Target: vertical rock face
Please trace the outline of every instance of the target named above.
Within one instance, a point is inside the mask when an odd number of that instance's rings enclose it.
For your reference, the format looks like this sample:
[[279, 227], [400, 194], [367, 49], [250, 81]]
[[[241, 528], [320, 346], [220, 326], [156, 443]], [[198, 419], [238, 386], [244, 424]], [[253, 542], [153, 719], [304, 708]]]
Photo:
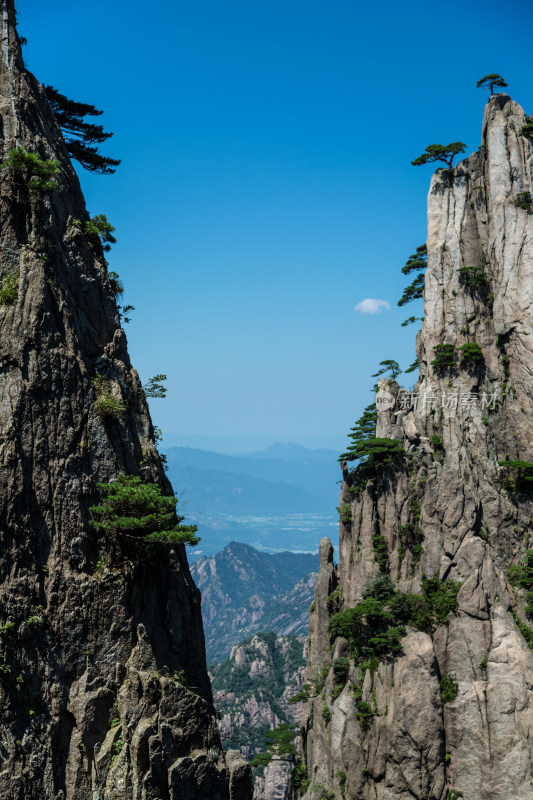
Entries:
[[[524, 591], [512, 588], [505, 571], [524, 556], [530, 537], [533, 514], [532, 494], [518, 474], [498, 465], [505, 460], [533, 461], [533, 302], [533, 214], [514, 203], [521, 193], [531, 191], [532, 138], [520, 134], [526, 118], [522, 108], [505, 95], [492, 97], [484, 112], [482, 147], [452, 171], [440, 169], [433, 176], [428, 201], [428, 265], [425, 290], [425, 322], [416, 342], [420, 371], [418, 408], [379, 412], [377, 435], [402, 441], [406, 455], [362, 482], [345, 464], [341, 503], [351, 505], [351, 522], [341, 524], [339, 567], [333, 570], [325, 543], [311, 624], [307, 678], [316, 689], [307, 706], [302, 731], [303, 758], [313, 788], [320, 784], [325, 796], [360, 800], [455, 800], [533, 799], [533, 654], [525, 639], [532, 624], [525, 613]], [[326, 616], [354, 607], [380, 568], [376, 560], [376, 538], [381, 547], [381, 564], [400, 592], [422, 594], [423, 576], [460, 581], [457, 611], [428, 631], [406, 624], [399, 656], [384, 658], [365, 672], [346, 639], [336, 638], [331, 655]], [[478, 344], [483, 357], [469, 363], [458, 354], [456, 367], [440, 370], [434, 365], [436, 344]], [[330, 665], [336, 658], [349, 658], [349, 676], [342, 689]], [[460, 268], [479, 267], [480, 280], [470, 283]], [[456, 689], [446, 696], [446, 675], [457, 681]], [[399, 387], [391, 381], [381, 384], [398, 397]]]
[[[98, 536], [90, 522], [89, 508], [97, 501], [96, 482], [109, 482], [122, 472], [158, 482], [166, 494], [171, 492], [156, 451], [152, 425], [141, 384], [130, 363], [112, 289], [106, 271], [75, 220], [88, 220], [79, 184], [42, 88], [24, 68], [14, 24], [13, 0], [1, 0], [0, 135], [3, 162], [15, 146], [60, 163], [57, 191], [43, 194], [31, 190], [9, 169], [0, 172], [0, 281], [10, 272], [18, 279], [18, 298], [13, 305], [0, 306], [0, 617], [0, 796], [9, 800], [126, 799], [251, 798], [250, 771], [235, 753], [223, 760], [206, 669], [199, 594], [191, 578], [183, 545], [162, 545], [168, 557], [156, 561], [129, 561], [94, 570], [101, 555]], [[102, 419], [96, 414], [92, 377], [103, 376], [127, 409], [121, 419]]]

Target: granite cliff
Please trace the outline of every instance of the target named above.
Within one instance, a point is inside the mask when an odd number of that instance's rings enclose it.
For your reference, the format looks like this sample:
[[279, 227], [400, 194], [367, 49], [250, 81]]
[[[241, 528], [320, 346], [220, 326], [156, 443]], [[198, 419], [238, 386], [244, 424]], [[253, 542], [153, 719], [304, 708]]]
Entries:
[[[9, 800], [80, 800], [210, 798], [250, 798], [251, 774], [237, 753], [222, 753], [206, 666], [199, 594], [191, 577], [183, 544], [162, 545], [164, 556], [115, 561], [101, 558], [106, 543], [91, 523], [90, 508], [98, 502], [97, 482], [109, 483], [122, 473], [156, 483], [165, 495], [172, 494], [157, 452], [146, 399], [138, 377], [130, 362], [112, 285], [99, 245], [83, 229], [89, 216], [61, 134], [42, 86], [23, 66], [13, 0], [1, 0], [0, 133], [3, 167], [0, 177], [0, 280], [5, 291], [0, 308], [0, 519], [0, 796]], [[56, 188], [38, 184], [25, 155], [25, 171], [7, 164], [15, 148], [59, 164]], [[124, 410], [115, 416], [98, 413], [98, 386]]]
[[[215, 664], [210, 668], [215, 704], [220, 717], [219, 726], [223, 743], [226, 747], [239, 750], [248, 759], [265, 750], [264, 732], [276, 728], [280, 723], [299, 724], [302, 716], [302, 702], [288, 702], [301, 689], [305, 663], [305, 642], [303, 637], [289, 636], [277, 636], [272, 632], [256, 634], [233, 647], [229, 658], [222, 664]], [[254, 792], [254, 800], [286, 800], [288, 793], [289, 764], [285, 761], [273, 760], [266, 767], [256, 770]]]
[[481, 148], [453, 170], [439, 169], [432, 178], [428, 201], [427, 267], [424, 298], [425, 318], [416, 342], [420, 374], [413, 406], [394, 381], [382, 380], [379, 387], [395, 397], [395, 407], [378, 412], [377, 436], [398, 441], [404, 451], [375, 469], [352, 470], [343, 463], [339, 565], [335, 568], [329, 539], [321, 542], [321, 565], [310, 623], [309, 653], [306, 680], [310, 687], [302, 727], [301, 749], [306, 775], [299, 792], [304, 797], [355, 800], [500, 800], [533, 798], [533, 626], [527, 593], [533, 586], [526, 564], [533, 516], [533, 495], [530, 488], [533, 471], [533, 205], [531, 201], [533, 144], [523, 109], [504, 94], [492, 96], [484, 112]]

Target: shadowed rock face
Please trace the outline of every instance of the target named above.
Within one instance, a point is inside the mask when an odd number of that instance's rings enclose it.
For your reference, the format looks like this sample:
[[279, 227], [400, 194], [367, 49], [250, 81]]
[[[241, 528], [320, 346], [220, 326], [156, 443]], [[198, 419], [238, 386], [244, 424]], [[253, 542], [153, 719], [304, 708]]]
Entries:
[[[526, 553], [533, 516], [532, 493], [510, 489], [499, 462], [507, 458], [533, 461], [533, 337], [533, 214], [513, 203], [519, 193], [531, 190], [532, 139], [520, 134], [526, 118], [523, 110], [506, 95], [493, 96], [484, 111], [482, 148], [451, 172], [439, 169], [432, 178], [428, 201], [428, 265], [425, 290], [425, 322], [416, 342], [420, 368], [419, 393], [437, 396], [434, 414], [421, 403], [417, 409], [379, 412], [377, 435], [402, 440], [407, 455], [369, 481], [355, 500], [349, 490], [355, 479], [345, 465], [341, 504], [350, 503], [352, 521], [341, 525], [339, 567], [333, 568], [328, 540], [323, 541], [315, 608], [311, 616], [307, 680], [311, 680], [336, 657], [351, 657], [347, 640], [337, 639], [330, 657], [327, 623], [330, 612], [354, 607], [365, 586], [378, 572], [372, 537], [383, 536], [388, 550], [387, 570], [400, 592], [421, 592], [421, 577], [436, 574], [462, 583], [458, 596], [459, 610], [430, 634], [407, 626], [399, 658], [382, 660], [376, 672], [366, 671], [361, 698], [374, 712], [365, 731], [358, 722], [353, 687], [358, 686], [362, 670], [351, 658], [348, 682], [337, 698], [333, 699], [334, 674], [330, 668], [323, 692], [308, 703], [303, 724], [302, 752], [313, 785], [322, 784], [336, 797], [348, 800], [444, 800], [461, 796], [468, 800], [533, 799], [532, 769], [533, 765], [533, 655], [513, 617], [532, 627], [524, 612], [524, 591], [511, 588], [505, 570]], [[482, 360], [441, 373], [432, 364], [435, 344], [459, 345], [475, 341], [482, 350]], [[459, 686], [455, 701], [442, 703], [439, 679], [452, 672]], [[422, 552], [418, 559], [399, 526], [418, 525]], [[486, 274], [482, 284], [468, 285], [458, 269], [480, 265]], [[483, 408], [483, 394], [500, 400], [495, 409]], [[381, 384], [397, 395], [400, 388], [389, 380]], [[447, 399], [458, 391], [459, 410]], [[326, 601], [338, 584], [340, 599]], [[326, 702], [332, 718], [327, 723], [322, 714]]]
[[[2, 0], [0, 7], [0, 134], [3, 162], [16, 145], [61, 163], [57, 191], [43, 195], [30, 190], [10, 169], [0, 172], [0, 280], [11, 271], [19, 280], [16, 304], [0, 307], [0, 624], [15, 623], [0, 631], [0, 796], [9, 800], [84, 800], [213, 798], [243, 800], [252, 796], [249, 769], [236, 754], [222, 755], [206, 668], [199, 595], [191, 578], [183, 546], [161, 545], [167, 556], [156, 561], [112, 563], [107, 569], [94, 570], [103, 546], [90, 522], [89, 508], [97, 502], [96, 482], [113, 480], [120, 472], [156, 481], [167, 495], [172, 493], [156, 452], [152, 425], [139, 378], [130, 363], [112, 289], [103, 264], [75, 220], [88, 219], [80, 187], [42, 87], [23, 67], [15, 26], [13, 2]], [[96, 411], [91, 379], [98, 374], [107, 379], [127, 410], [119, 420], [101, 420]], [[183, 670], [188, 689], [170, 676]]]

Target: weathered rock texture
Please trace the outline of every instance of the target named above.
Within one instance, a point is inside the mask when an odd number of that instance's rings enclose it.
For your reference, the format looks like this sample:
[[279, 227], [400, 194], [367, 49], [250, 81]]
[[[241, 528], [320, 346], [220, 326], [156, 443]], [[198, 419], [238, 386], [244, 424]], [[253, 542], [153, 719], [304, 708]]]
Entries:
[[[302, 688], [305, 660], [305, 642], [303, 637], [287, 636], [276, 636], [273, 632], [256, 634], [232, 648], [230, 657], [222, 664], [215, 664], [210, 669], [213, 686], [215, 704], [220, 715], [219, 727], [224, 745], [240, 750], [242, 754], [250, 758], [265, 749], [264, 731], [275, 729], [280, 723], [298, 724], [302, 717], [302, 702], [292, 703], [287, 702]], [[289, 764], [285, 761], [273, 760], [255, 779], [254, 800], [286, 800], [288, 793]]]
[[273, 631], [279, 634], [308, 636], [309, 607], [313, 599], [318, 562], [317, 557], [307, 553], [284, 552], [273, 554], [263, 553], [244, 543], [232, 542], [219, 553], [213, 556], [203, 556], [191, 566], [191, 574], [202, 595], [202, 607], [208, 664], [225, 660], [234, 646], [258, 631]]
[[[19, 279], [17, 303], [0, 307], [0, 588], [0, 624], [14, 623], [0, 629], [0, 796], [6, 800], [113, 800], [120, 798], [146, 800], [249, 798], [251, 791], [249, 769], [234, 753], [223, 759], [205, 661], [199, 594], [191, 578], [183, 546], [167, 547], [168, 557], [157, 562], [116, 564], [94, 571], [103, 545], [90, 523], [89, 509], [97, 499], [96, 482], [113, 480], [121, 471], [157, 481], [168, 494], [171, 490], [157, 455], [147, 404], [136, 372], [132, 369], [111, 286], [104, 267], [73, 219], [88, 220], [79, 184], [43, 89], [24, 68], [15, 29], [13, 0], [1, 0], [0, 133], [3, 162], [15, 145], [60, 163], [59, 187], [45, 196], [28, 190], [10, 169], [0, 173], [0, 280], [11, 270]], [[91, 378], [104, 375], [128, 409], [122, 419], [106, 421], [97, 416]], [[184, 671], [189, 689], [169, 676]]]
[[[323, 541], [315, 610], [311, 616], [308, 679], [324, 689], [308, 703], [303, 724], [302, 753], [313, 786], [306, 795], [367, 800], [449, 800], [459, 796], [469, 800], [533, 799], [533, 655], [512, 616], [513, 609], [525, 624], [523, 591], [512, 590], [505, 570], [525, 553], [533, 519], [532, 495], [507, 490], [498, 462], [507, 458], [533, 461], [533, 214], [513, 203], [519, 193], [531, 190], [533, 139], [520, 134], [525, 121], [524, 111], [506, 95], [497, 95], [486, 106], [481, 150], [458, 165], [454, 173], [441, 169], [433, 175], [428, 202], [428, 264], [425, 293], [425, 322], [416, 342], [420, 368], [419, 393], [439, 396], [433, 412], [430, 407], [379, 413], [377, 435], [395, 438], [404, 443], [407, 456], [368, 482], [359, 497], [348, 491], [356, 479], [345, 465], [341, 504], [351, 504], [353, 522], [341, 525], [339, 567], [334, 570], [328, 541]], [[431, 635], [409, 628], [402, 641], [403, 655], [381, 662], [376, 672], [366, 672], [362, 697], [375, 711], [366, 732], [358, 724], [353, 690], [361, 671], [351, 660], [349, 682], [334, 700], [331, 657], [350, 656], [346, 640], [338, 639], [330, 656], [328, 596], [338, 585], [341, 610], [355, 606], [369, 580], [378, 573], [372, 538], [379, 534], [387, 541], [389, 574], [402, 592], [421, 592], [421, 577], [434, 575], [462, 582], [457, 613]], [[440, 374], [431, 364], [436, 344], [476, 342], [482, 349], [483, 361]], [[418, 564], [409, 541], [403, 560], [399, 528], [419, 517], [422, 551]], [[442, 704], [438, 678], [451, 672], [456, 676], [459, 691], [454, 702]], [[483, 266], [488, 276], [485, 286], [468, 286], [457, 271], [463, 266]], [[483, 407], [483, 401], [497, 393], [500, 399], [494, 411]], [[450, 407], [449, 394], [459, 392], [459, 408]], [[331, 721], [324, 720], [323, 704], [329, 706]], [[440, 394], [445, 393], [448, 407], [441, 408]], [[387, 387], [396, 394], [399, 388], [391, 382]]]

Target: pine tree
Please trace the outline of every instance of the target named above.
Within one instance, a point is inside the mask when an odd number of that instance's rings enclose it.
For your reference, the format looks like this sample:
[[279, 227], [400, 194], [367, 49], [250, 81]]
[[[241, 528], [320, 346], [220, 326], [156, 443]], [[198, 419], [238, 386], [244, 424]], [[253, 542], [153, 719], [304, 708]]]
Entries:
[[455, 142], [447, 145], [435, 144], [429, 145], [421, 156], [410, 163], [417, 166], [439, 161], [445, 163], [449, 169], [453, 169], [453, 160], [455, 156], [465, 151], [467, 145], [461, 142]]
[[411, 316], [402, 322], [400, 326], [404, 327], [408, 326], [418, 321], [424, 322], [424, 317], [420, 317]]
[[477, 88], [482, 88], [489, 89], [492, 97], [494, 91], [494, 87], [499, 87], [504, 88], [508, 86], [508, 85], [504, 80], [501, 75], [492, 73], [480, 79], [477, 83]]
[[101, 116], [103, 112], [92, 105], [74, 101], [57, 91], [54, 87], [45, 85], [44, 88], [57, 121], [64, 135], [69, 155], [89, 171], [100, 174], [113, 174], [121, 161], [101, 155], [97, 146], [113, 136], [113, 133], [104, 131], [103, 126], [86, 122], [84, 118], [89, 117]]
[[155, 398], [165, 398], [166, 396], [167, 389], [163, 382], [167, 380], [166, 374], [158, 374], [150, 379], [143, 387], [146, 397]]
[[113, 234], [115, 227], [110, 224], [105, 214], [99, 214], [86, 221], [84, 227], [85, 232], [89, 238], [89, 242], [92, 246], [99, 241], [103, 251], [109, 252], [112, 244], [116, 244], [117, 240]]
[[414, 254], [410, 255], [406, 263], [402, 268], [402, 274], [409, 274], [414, 271], [424, 269], [427, 267], [427, 246], [424, 242], [424, 244], [416, 248], [416, 252]]
[[379, 377], [389, 372], [392, 379], [395, 380], [400, 375], [402, 371], [399, 366], [398, 362], [394, 360], [384, 360], [378, 365], [382, 368], [376, 373], [371, 375], [371, 377]]
[[359, 460], [360, 464], [373, 469], [382, 467], [392, 462], [394, 458], [404, 453], [404, 449], [400, 441], [388, 438], [371, 438], [354, 443], [353, 447], [347, 448], [351, 451], [350, 458], [345, 458], [345, 460]]
[[140, 477], [134, 476], [119, 475], [116, 481], [107, 484], [99, 483], [97, 487], [102, 496], [101, 504], [90, 509], [95, 527], [112, 537], [128, 536], [147, 542], [173, 543], [178, 542], [195, 545], [201, 540], [196, 536], [197, 526], [181, 526], [184, 517], [176, 515], [177, 497], [162, 496], [160, 487], [156, 484], [147, 484], [142, 482]]
[[398, 302], [398, 306], [402, 306], [415, 300], [423, 298], [423, 294], [425, 285], [425, 276], [421, 274], [416, 277], [416, 279], [409, 286], [405, 288], [401, 298]]
[[282, 761], [287, 761], [293, 765], [296, 763], [297, 750], [296, 751], [295, 739], [297, 734], [295, 728], [287, 723], [282, 723], [273, 730], [265, 732], [265, 736], [266, 752], [258, 754], [251, 762], [252, 766], [266, 766], [274, 759]]
[[[398, 302], [398, 306], [403, 306], [406, 304], [423, 297], [425, 282], [425, 275], [419, 271], [425, 270], [427, 266], [427, 245], [423, 244], [417, 248], [415, 253], [410, 255], [406, 263], [402, 268], [402, 273], [407, 275], [415, 271], [420, 273], [410, 285], [405, 288], [401, 298]], [[409, 318], [402, 323], [404, 327], [414, 322], [419, 318], [413, 316]]]
[[347, 449], [347, 451], [340, 456], [339, 460], [351, 461], [359, 457], [356, 453], [358, 447], [361, 442], [369, 440], [375, 437], [375, 432], [377, 421], [377, 412], [376, 405], [373, 403], [366, 407], [362, 415], [356, 422], [354, 426], [350, 430], [348, 436], [352, 443]]

